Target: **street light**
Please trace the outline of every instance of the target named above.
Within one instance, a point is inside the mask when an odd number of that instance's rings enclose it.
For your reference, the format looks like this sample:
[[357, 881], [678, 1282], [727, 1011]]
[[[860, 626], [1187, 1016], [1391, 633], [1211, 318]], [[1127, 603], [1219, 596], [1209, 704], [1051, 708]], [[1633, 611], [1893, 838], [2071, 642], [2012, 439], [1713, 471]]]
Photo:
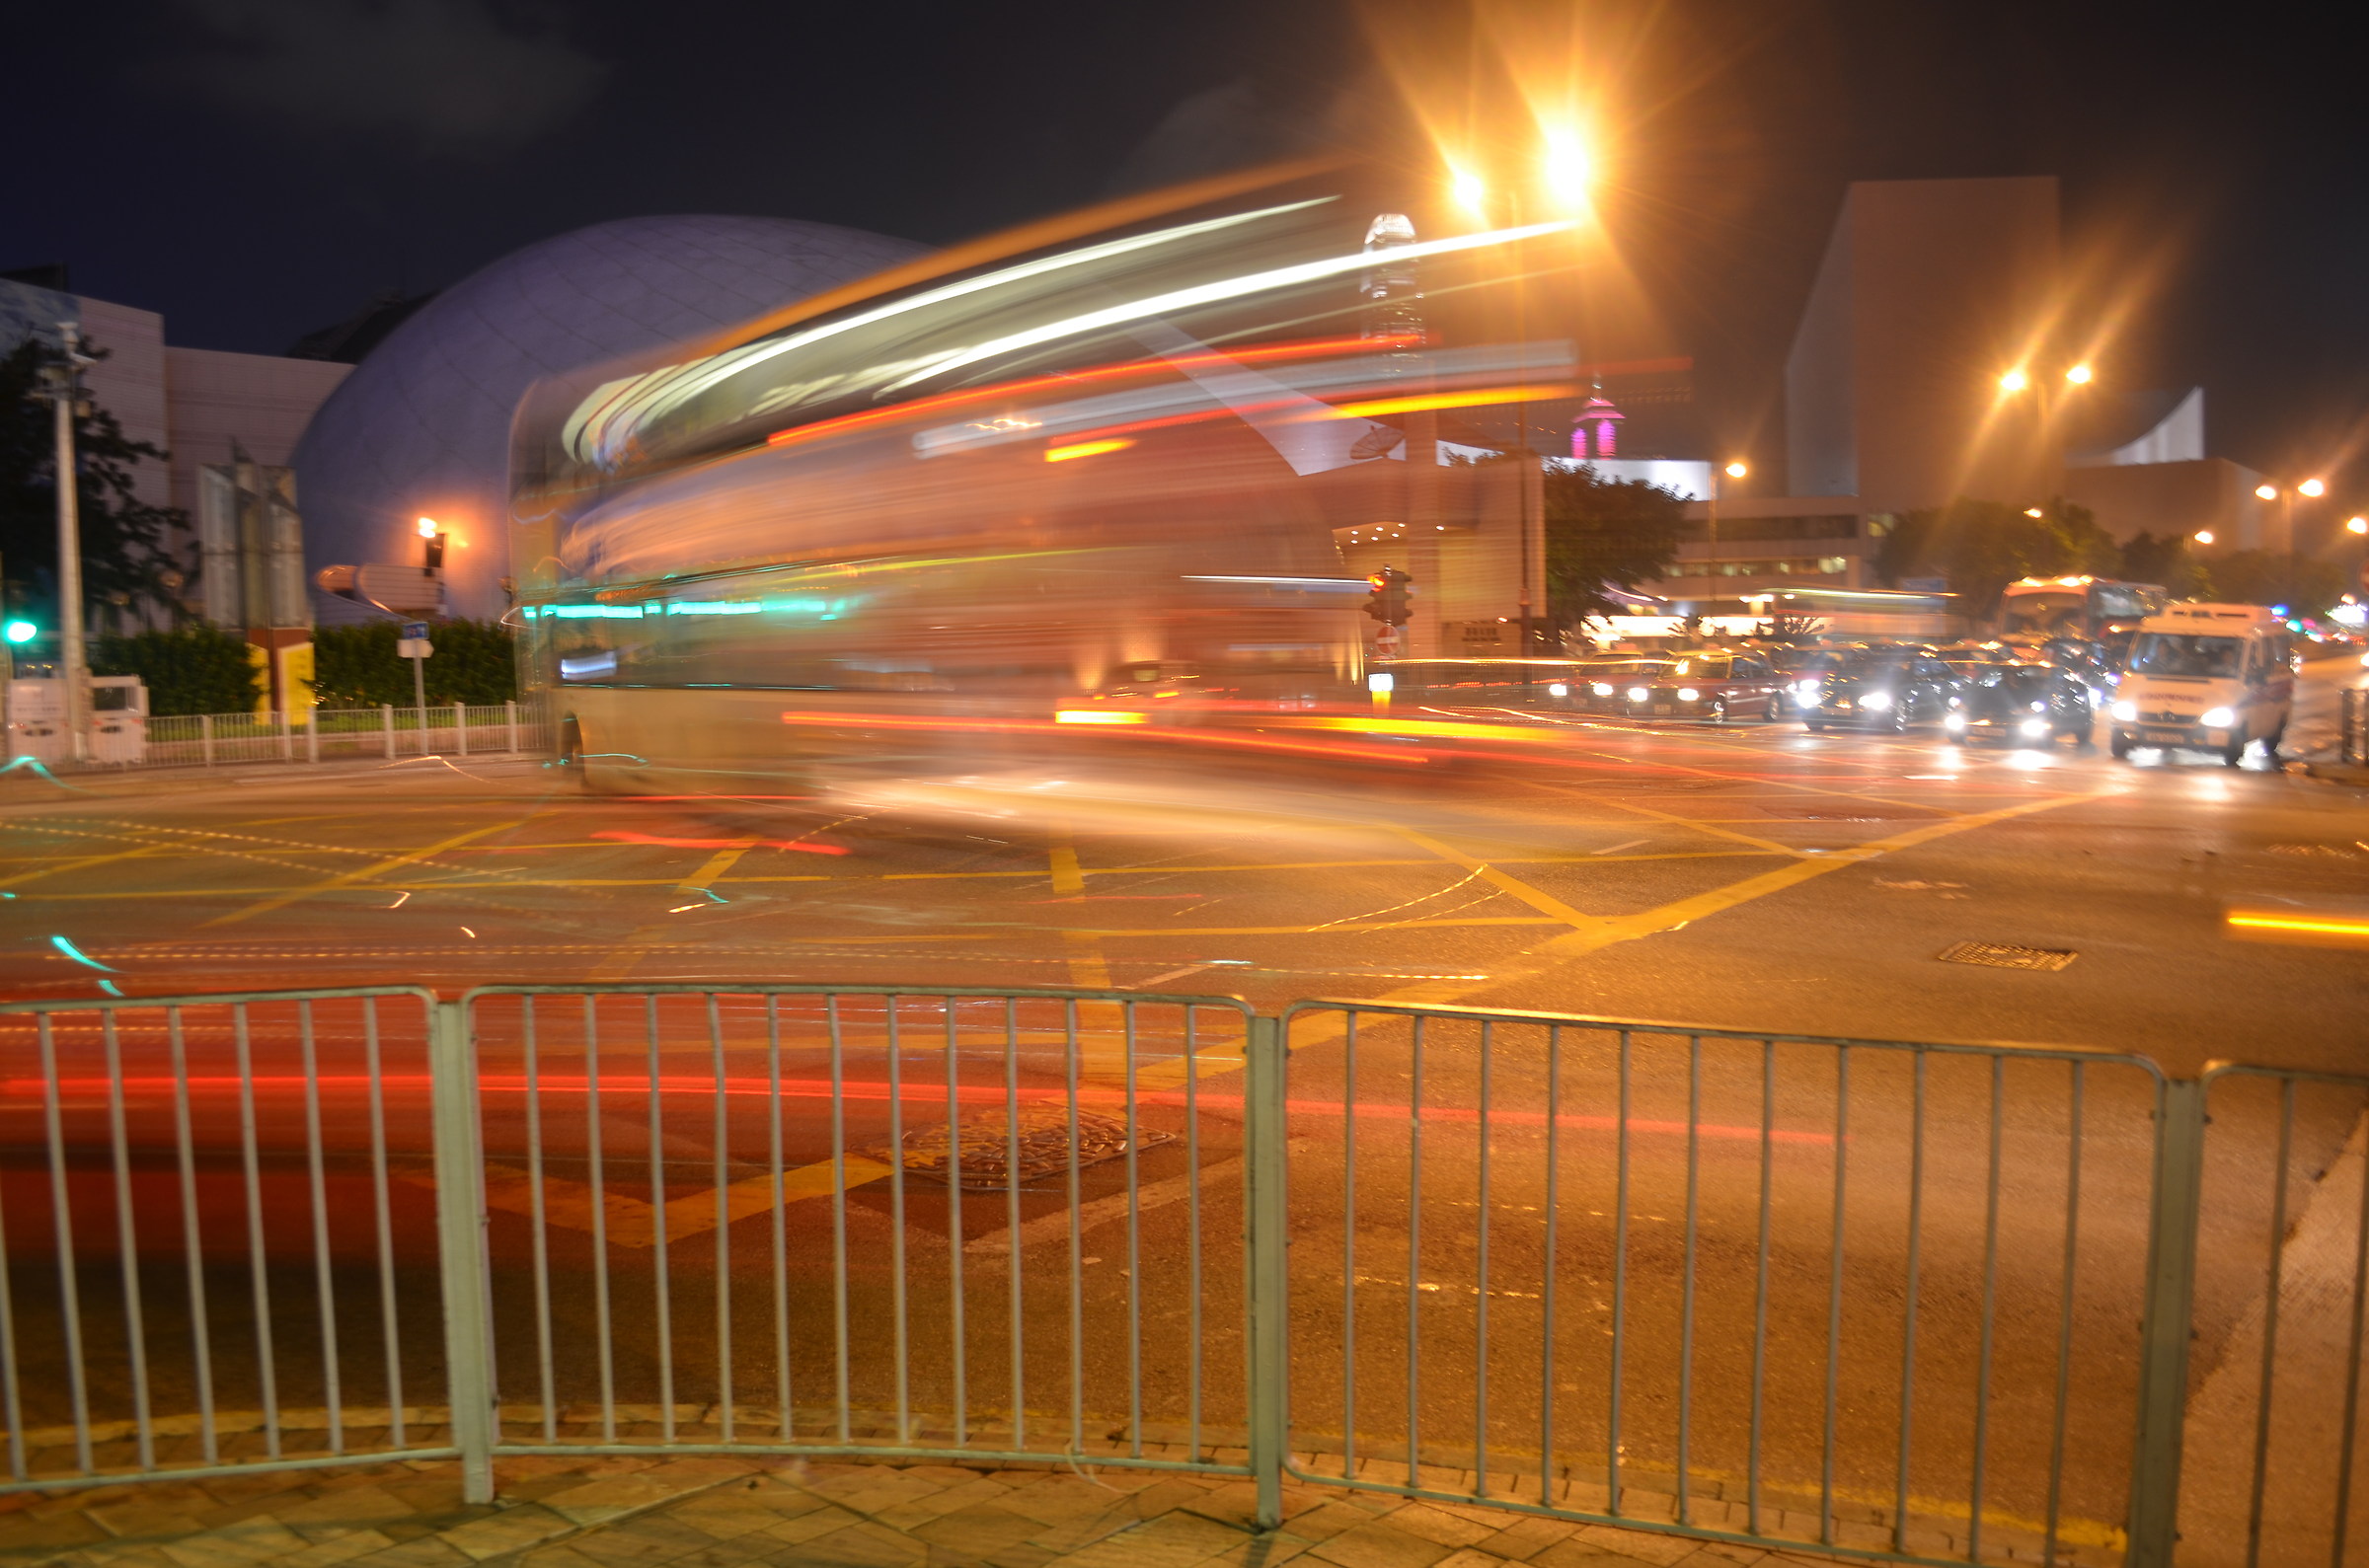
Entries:
[[[1720, 488], [1718, 474], [1711, 477], [1707, 506], [1709, 546], [1705, 575], [1711, 586], [1707, 598], [1707, 603], [1717, 596], [1718, 586], [1716, 581], [1719, 553], [1718, 510]], [[1727, 462], [1719, 472], [1731, 479], [1742, 479], [1749, 474], [1748, 464], [1739, 459]]]
[[2068, 382], [2078, 385], [2087, 385], [2093, 378], [2093, 369], [2086, 361], [2074, 365], [2066, 370], [2065, 378]]
[[2355, 516], [2346, 521], [2345, 527], [2348, 532], [2357, 535], [2369, 535], [2369, 517]]
[[2193, 541], [2199, 545], [2210, 546], [2215, 542], [2215, 534], [2210, 530], [2200, 530], [2192, 535]]
[[2296, 486], [2298, 493], [2311, 498], [2318, 498], [2326, 493], [2326, 484], [2318, 478], [2308, 479]]
[[2291, 551], [2295, 548], [2292, 527], [2293, 501], [2298, 494], [2310, 500], [2320, 498], [2327, 493], [2327, 483], [2316, 475], [2287, 487], [2267, 482], [2257, 486], [2254, 494], [2263, 501], [2278, 500], [2282, 506], [2281, 529], [2286, 539], [2286, 548]]
[[[1519, 622], [1520, 654], [1526, 661], [1533, 652], [1534, 631], [1531, 482], [1543, 472], [1529, 450], [1525, 405], [1515, 402], [1516, 445], [1524, 468], [1517, 493], [1517, 551], [1520, 561]], [[1568, 126], [1540, 126], [1543, 145], [1539, 173], [1548, 192], [1559, 206], [1573, 207], [1584, 204], [1593, 170], [1583, 142]], [[1449, 188], [1454, 200], [1477, 220], [1488, 224], [1490, 190], [1479, 174], [1448, 158]], [[1519, 182], [1508, 182], [1503, 197], [1509, 227], [1519, 228], [1525, 223], [1524, 186]], [[1519, 278], [1514, 283], [1513, 303], [1516, 343], [1526, 343], [1525, 299]], [[1530, 666], [1525, 662], [1523, 680], [1528, 684]]]
[[2028, 385], [2028, 380], [2024, 369], [2013, 369], [2002, 375], [1999, 379], [1998, 385], [2003, 393], [2012, 394], [2023, 392]]

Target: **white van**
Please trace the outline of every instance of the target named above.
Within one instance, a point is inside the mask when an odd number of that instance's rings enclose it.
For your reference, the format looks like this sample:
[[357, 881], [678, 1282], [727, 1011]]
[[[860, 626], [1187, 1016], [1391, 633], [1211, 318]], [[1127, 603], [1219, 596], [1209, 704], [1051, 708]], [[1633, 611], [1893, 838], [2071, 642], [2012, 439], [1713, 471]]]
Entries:
[[2295, 687], [2288, 628], [2267, 609], [2260, 606], [2189, 603], [2173, 605], [2143, 621], [2131, 644], [2124, 675], [2111, 708], [2111, 753], [2119, 759], [2134, 747], [2187, 748], [2219, 752], [2227, 766], [2237, 766], [2251, 743], [2258, 739], [2273, 756], [2289, 716]]

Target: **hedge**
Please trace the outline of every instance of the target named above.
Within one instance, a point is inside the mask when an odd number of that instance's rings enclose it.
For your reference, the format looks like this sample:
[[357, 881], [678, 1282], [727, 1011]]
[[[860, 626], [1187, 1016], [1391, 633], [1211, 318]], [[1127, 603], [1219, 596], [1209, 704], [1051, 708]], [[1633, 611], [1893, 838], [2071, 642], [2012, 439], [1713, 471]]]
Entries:
[[[364, 625], [321, 628], [314, 633], [315, 674], [312, 684], [320, 707], [335, 709], [412, 706], [414, 699], [412, 662], [396, 652], [400, 628], [391, 621]], [[429, 624], [432, 655], [424, 661], [425, 700], [431, 705], [468, 704], [490, 706], [513, 700], [517, 696], [512, 634], [497, 622], [451, 620]]]

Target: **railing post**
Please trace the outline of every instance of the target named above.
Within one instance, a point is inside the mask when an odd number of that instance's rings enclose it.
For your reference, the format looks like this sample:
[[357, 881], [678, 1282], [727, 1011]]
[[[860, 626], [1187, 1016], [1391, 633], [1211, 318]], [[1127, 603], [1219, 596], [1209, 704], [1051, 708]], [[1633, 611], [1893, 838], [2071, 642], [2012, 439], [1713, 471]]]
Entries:
[[465, 758], [468, 754], [468, 716], [465, 703], [456, 702], [453, 706], [455, 717], [456, 737], [456, 747], [459, 754]]
[[504, 703], [508, 741], [507, 750], [510, 755], [517, 755], [520, 750], [520, 743], [517, 705], [513, 699]]
[[200, 714], [199, 719], [201, 754], [201, 762], [204, 767], [211, 768], [214, 763], [214, 748], [213, 717], [209, 714]]
[[381, 705], [382, 728], [384, 743], [384, 756], [391, 761], [396, 754], [394, 719], [394, 710], [392, 705]]
[[452, 1441], [461, 1454], [465, 1503], [493, 1502], [494, 1380], [489, 1269], [475, 1045], [465, 1002], [433, 1003], [430, 1041], [431, 1102], [439, 1254], [448, 1373], [447, 1392]]
[[316, 707], [308, 710], [305, 723], [306, 739], [306, 759], [309, 765], [318, 765], [320, 761], [319, 737], [321, 709]]
[[1246, 1113], [1246, 1224], [1249, 1259], [1249, 1454], [1256, 1489], [1256, 1524], [1263, 1531], [1282, 1525], [1281, 1482], [1287, 1437], [1287, 1316], [1286, 1084], [1282, 1024], [1275, 1018], [1255, 1015], [1249, 1020]]
[[2170, 1568], [2175, 1554], [2200, 1204], [2205, 1125], [2204, 1088], [2197, 1081], [2166, 1081], [2161, 1095], [2142, 1337], [2137, 1438], [2124, 1568]]

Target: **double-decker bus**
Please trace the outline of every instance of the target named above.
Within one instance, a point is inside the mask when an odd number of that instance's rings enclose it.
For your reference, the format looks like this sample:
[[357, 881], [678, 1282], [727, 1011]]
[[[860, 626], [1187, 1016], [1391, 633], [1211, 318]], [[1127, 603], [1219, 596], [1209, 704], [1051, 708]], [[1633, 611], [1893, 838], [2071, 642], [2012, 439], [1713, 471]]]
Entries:
[[2160, 613], [2169, 599], [2164, 586], [2085, 576], [2023, 579], [2006, 586], [2002, 602], [2002, 633], [2042, 637], [2075, 637], [2088, 641], [2106, 641], [2132, 632], [2143, 619]]
[[[523, 671], [591, 788], [625, 791], [733, 790], [788, 772], [970, 773], [1086, 748], [1331, 753], [1371, 741], [1293, 725], [1359, 699], [1365, 578], [1346, 569], [1336, 532], [1406, 514], [1405, 430], [1391, 416], [1418, 405], [1472, 406], [1542, 394], [1535, 349], [1439, 349], [1359, 330], [1354, 279], [1372, 261], [1326, 203], [1299, 201], [1048, 250], [905, 268], [709, 344], [537, 385], [513, 421], [512, 521]], [[1502, 232], [1403, 246], [1411, 261], [1507, 243]]]

